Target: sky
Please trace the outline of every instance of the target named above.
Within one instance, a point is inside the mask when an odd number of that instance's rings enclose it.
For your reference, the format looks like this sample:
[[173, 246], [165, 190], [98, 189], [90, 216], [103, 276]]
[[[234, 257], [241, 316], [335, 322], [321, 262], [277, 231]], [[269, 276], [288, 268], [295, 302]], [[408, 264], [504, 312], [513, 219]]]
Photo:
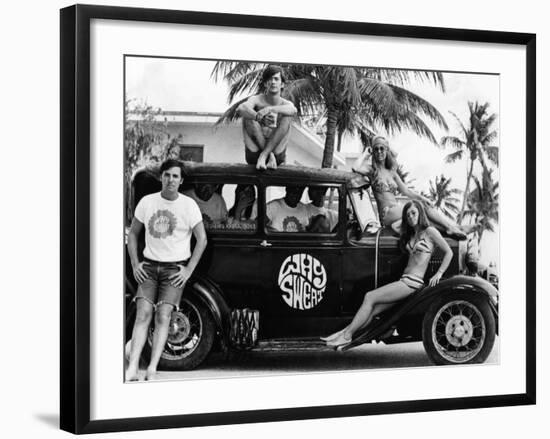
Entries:
[[[224, 81], [215, 82], [211, 75], [215, 61], [178, 59], [126, 57], [126, 98], [134, 98], [166, 111], [224, 112], [228, 106], [228, 86]], [[461, 131], [458, 123], [451, 112], [467, 125], [469, 116], [468, 101], [489, 102], [489, 113], [499, 113], [499, 77], [495, 75], [444, 72], [445, 92], [430, 83], [412, 81], [406, 88], [417, 94], [435, 106], [447, 122], [449, 132], [425, 120], [438, 141], [444, 135], [460, 136]], [[442, 174], [452, 179], [452, 186], [464, 190], [466, 180], [467, 164], [465, 159], [450, 165], [444, 162], [444, 157], [455, 150], [449, 148], [443, 149], [411, 132], [404, 132], [391, 136], [382, 132], [378, 133], [387, 137], [393, 150], [397, 153], [398, 162], [409, 172], [417, 191], [428, 191], [429, 181]], [[498, 263], [498, 234], [486, 233], [481, 245], [481, 262], [487, 264], [492, 261]], [[360, 146], [358, 140], [346, 136], [343, 141], [343, 151], [352, 152], [359, 151]], [[480, 175], [480, 166], [474, 172]], [[495, 126], [498, 130], [498, 118]], [[494, 176], [498, 178], [496, 169]]]

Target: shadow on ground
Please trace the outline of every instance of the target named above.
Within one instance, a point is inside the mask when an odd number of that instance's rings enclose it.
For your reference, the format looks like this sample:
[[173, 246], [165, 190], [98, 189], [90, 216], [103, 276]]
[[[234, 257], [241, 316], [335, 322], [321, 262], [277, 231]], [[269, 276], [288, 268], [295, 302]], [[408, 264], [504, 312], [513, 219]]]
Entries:
[[35, 414], [35, 418], [37, 419], [44, 424], [50, 427], [50, 428], [59, 429], [59, 415], [57, 414]]

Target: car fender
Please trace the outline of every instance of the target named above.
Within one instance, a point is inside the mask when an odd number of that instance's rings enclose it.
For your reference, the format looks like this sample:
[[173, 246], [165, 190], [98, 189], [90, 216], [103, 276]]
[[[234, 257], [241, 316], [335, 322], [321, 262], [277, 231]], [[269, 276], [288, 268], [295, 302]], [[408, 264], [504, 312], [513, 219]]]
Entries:
[[487, 281], [481, 278], [462, 275], [457, 275], [442, 281], [432, 287], [426, 287], [414, 293], [384, 313], [387, 317], [383, 318], [366, 328], [364, 332], [355, 337], [351, 343], [342, 349], [345, 350], [369, 341], [375, 339], [386, 332], [404, 316], [414, 314], [423, 315], [431, 303], [431, 299], [438, 295], [445, 294], [450, 292], [457, 293], [463, 292], [465, 293], [474, 291], [487, 297], [489, 304], [497, 322], [498, 329], [498, 311], [497, 307], [498, 299], [498, 290]]
[[461, 275], [457, 275], [452, 277], [445, 279], [432, 287], [426, 287], [412, 297], [411, 306], [407, 308], [406, 313], [421, 313], [425, 312], [431, 303], [430, 299], [437, 295], [444, 294], [449, 292], [458, 293], [476, 292], [486, 296], [493, 312], [497, 315], [498, 291], [494, 286], [484, 279], [477, 277]]
[[184, 291], [184, 295], [188, 294], [200, 300], [210, 311], [214, 319], [217, 329], [221, 336], [223, 341], [226, 346], [228, 341], [230, 324], [230, 309], [219, 286], [209, 279], [202, 276], [194, 275], [191, 280], [190, 284]]

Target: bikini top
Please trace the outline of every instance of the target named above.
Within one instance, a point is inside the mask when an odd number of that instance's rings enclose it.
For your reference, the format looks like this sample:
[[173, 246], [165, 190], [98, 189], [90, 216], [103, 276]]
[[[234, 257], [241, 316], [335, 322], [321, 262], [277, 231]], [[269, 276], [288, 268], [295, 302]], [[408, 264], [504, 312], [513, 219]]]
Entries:
[[417, 240], [413, 242], [411, 239], [406, 246], [407, 251], [411, 254], [426, 253], [430, 254], [433, 252], [434, 246], [431, 240], [427, 238], [425, 232], [423, 231]]
[[397, 195], [398, 191], [398, 188], [396, 184], [392, 181], [389, 182], [380, 178], [381, 177], [376, 177], [372, 184], [372, 189], [374, 192], [381, 193], [388, 192], [394, 194], [392, 195]]

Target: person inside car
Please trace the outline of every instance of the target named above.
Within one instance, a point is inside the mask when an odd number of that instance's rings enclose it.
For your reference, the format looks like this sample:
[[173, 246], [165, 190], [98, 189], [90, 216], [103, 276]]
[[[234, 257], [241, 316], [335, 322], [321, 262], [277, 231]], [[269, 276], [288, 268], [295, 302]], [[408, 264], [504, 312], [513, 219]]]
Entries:
[[237, 112], [243, 119], [243, 137], [245, 145], [245, 159], [248, 164], [254, 164], [258, 170], [275, 169], [286, 161], [286, 150], [290, 135], [290, 118], [297, 114], [296, 108], [292, 102], [281, 97], [285, 81], [284, 71], [280, 66], [268, 65], [263, 72], [260, 87], [264, 92], [249, 98], [238, 107]]
[[230, 229], [243, 230], [255, 230], [256, 224], [255, 216], [254, 212], [257, 212], [255, 189], [253, 185], [238, 184], [235, 189], [235, 201], [228, 213], [227, 227]]
[[184, 191], [185, 195], [193, 199], [197, 204], [202, 214], [203, 220], [206, 226], [223, 223], [227, 221], [228, 214], [226, 204], [223, 198], [217, 191], [219, 189], [219, 185], [207, 183], [197, 183], [191, 189]]
[[428, 218], [440, 230], [444, 232], [449, 236], [463, 241], [472, 230], [471, 226], [459, 226], [447, 218], [433, 206], [430, 200], [408, 188], [404, 183], [396, 171], [397, 165], [394, 153], [390, 149], [388, 140], [381, 136], [375, 136], [372, 140], [372, 150], [371, 164], [366, 162], [371, 153], [367, 147], [352, 167], [353, 171], [369, 178], [371, 186], [378, 208], [380, 220], [384, 226], [398, 226], [398, 224], [393, 225], [400, 220], [403, 210], [403, 205], [395, 199], [398, 192], [413, 200], [421, 202], [424, 206]]
[[240, 184], [235, 187], [235, 201], [233, 207], [232, 206], [228, 213], [229, 218], [231, 218], [236, 221], [241, 221], [250, 219], [255, 201], [256, 197], [255, 194], [255, 190], [253, 185], [248, 185]]
[[[151, 321], [154, 313], [155, 329], [153, 334], [151, 358], [146, 371], [145, 380], [151, 380], [155, 378], [157, 367], [167, 339], [172, 311], [178, 308], [184, 286], [196, 267], [206, 246], [207, 240], [200, 211], [195, 201], [177, 192], [183, 180], [183, 165], [175, 160], [167, 160], [160, 166], [162, 191], [147, 195], [140, 200], [135, 210], [128, 237], [128, 249], [134, 277], [139, 286], [135, 297], [136, 305], [136, 317], [132, 333], [128, 366], [125, 372], [126, 381], [137, 381], [139, 361], [144, 346]], [[138, 237], [145, 228], [145, 246], [142, 262], [138, 255]], [[191, 252], [191, 234], [196, 238], [196, 245]]]
[[[308, 186], [308, 195], [311, 201], [307, 206], [309, 211], [309, 214], [312, 219], [320, 215], [324, 216], [326, 218], [326, 222], [325, 226], [328, 226], [328, 231], [324, 233], [332, 231], [338, 224], [338, 215], [336, 211], [325, 207], [324, 204], [325, 196], [327, 189], [326, 187], [318, 186]], [[319, 229], [318, 225], [316, 228]]]
[[362, 304], [350, 324], [343, 329], [327, 337], [320, 338], [329, 346], [337, 348], [350, 343], [355, 332], [359, 329], [369, 324], [372, 318], [398, 301], [405, 298], [412, 293], [424, 287], [424, 276], [435, 248], [441, 249], [444, 254], [439, 270], [429, 279], [429, 286], [436, 286], [452, 260], [453, 253], [447, 242], [435, 227], [429, 225], [426, 213], [422, 203], [416, 200], [407, 203], [403, 209], [402, 216], [400, 247], [409, 254], [407, 265], [402, 276], [399, 280], [380, 287], [366, 293]]
[[284, 198], [276, 199], [269, 202], [266, 206], [266, 215], [268, 219], [268, 228], [273, 231], [290, 232], [304, 232], [310, 221], [311, 216], [306, 205], [300, 201], [305, 188], [298, 186], [289, 186], [285, 188], [286, 192]]

